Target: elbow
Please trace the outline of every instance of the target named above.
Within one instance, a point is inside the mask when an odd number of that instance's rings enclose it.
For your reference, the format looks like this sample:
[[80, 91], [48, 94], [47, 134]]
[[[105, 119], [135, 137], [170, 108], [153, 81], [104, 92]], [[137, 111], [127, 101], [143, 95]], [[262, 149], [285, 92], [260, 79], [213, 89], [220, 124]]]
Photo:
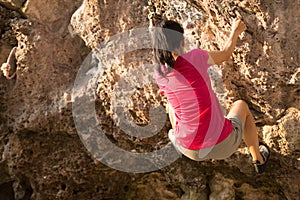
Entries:
[[218, 65], [221, 64], [226, 61], [229, 60], [229, 59], [231, 55], [229, 51], [225, 49], [221, 51], [213, 51], [209, 53], [209, 54], [213, 61], [213, 63]]
[[230, 59], [231, 55], [231, 54], [228, 50], [224, 50], [223, 53], [224, 57], [223, 55], [223, 61], [222, 62], [228, 61]]
[[216, 60], [215, 64], [220, 65], [218, 64], [222, 64], [224, 62], [229, 60], [231, 56], [231, 55], [228, 51], [224, 50], [220, 52], [220, 56], [219, 59]]

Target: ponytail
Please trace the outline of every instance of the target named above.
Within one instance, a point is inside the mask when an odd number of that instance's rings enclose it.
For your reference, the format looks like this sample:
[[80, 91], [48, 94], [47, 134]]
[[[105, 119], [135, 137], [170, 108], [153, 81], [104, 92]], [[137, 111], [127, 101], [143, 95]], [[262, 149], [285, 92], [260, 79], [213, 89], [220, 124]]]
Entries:
[[[157, 69], [160, 74], [164, 77], [173, 69], [175, 61], [174, 57], [173, 57], [172, 53], [175, 49], [179, 48], [183, 39], [183, 33], [184, 31], [182, 27], [179, 23], [169, 20], [162, 20], [155, 26], [154, 33], [154, 49], [155, 59], [158, 64]], [[165, 69], [162, 69], [162, 65], [166, 67]]]

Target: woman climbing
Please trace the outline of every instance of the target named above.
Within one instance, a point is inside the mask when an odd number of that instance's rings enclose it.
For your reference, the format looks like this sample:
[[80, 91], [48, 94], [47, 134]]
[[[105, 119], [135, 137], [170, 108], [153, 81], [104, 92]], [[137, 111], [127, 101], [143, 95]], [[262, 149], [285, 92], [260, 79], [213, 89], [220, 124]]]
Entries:
[[239, 35], [246, 30], [245, 24], [239, 19], [234, 20], [230, 36], [223, 50], [219, 51], [206, 51], [198, 48], [187, 51], [184, 50], [184, 31], [181, 25], [175, 21], [167, 20], [163, 20], [156, 24], [154, 31], [154, 51], [156, 60], [158, 64], [155, 77], [162, 93], [166, 95], [168, 102], [167, 111], [169, 115], [172, 126], [172, 128], [169, 132], [169, 137], [176, 149], [183, 154], [193, 160], [199, 161], [207, 159], [225, 159], [234, 153], [239, 146], [243, 138], [250, 151], [255, 169], [259, 173], [263, 172], [266, 166], [270, 153], [268, 146], [258, 141], [258, 135], [253, 117], [246, 103], [241, 100], [234, 102], [227, 116], [225, 118], [218, 100], [212, 89], [207, 71], [210, 66], [214, 64], [220, 64], [229, 59], [234, 50]]

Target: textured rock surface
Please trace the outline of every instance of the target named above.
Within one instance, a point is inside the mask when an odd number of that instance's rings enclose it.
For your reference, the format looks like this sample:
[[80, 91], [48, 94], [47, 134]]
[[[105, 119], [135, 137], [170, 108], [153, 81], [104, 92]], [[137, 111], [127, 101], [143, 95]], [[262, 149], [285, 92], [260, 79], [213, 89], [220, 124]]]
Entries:
[[[190, 199], [296, 199], [300, 196], [299, 191], [300, 169], [299, 158], [300, 82], [299, 49], [297, 41], [299, 37], [299, 2], [290, 0], [284, 1], [259, 0], [229, 1], [152, 0], [146, 1], [101, 1], [85, 0], [49, 1], [30, 0], [24, 1], [0, 0], [0, 64], [5, 61], [11, 49], [17, 45], [17, 77], [13, 80], [7, 80], [1, 74], [0, 81], [0, 189], [0, 199]], [[161, 15], [181, 22], [186, 29], [186, 44], [190, 47], [198, 46], [210, 50], [222, 48], [228, 36], [231, 18], [242, 16], [248, 28], [241, 38], [231, 59], [213, 72], [214, 77], [223, 77], [224, 88], [219, 86], [221, 80], [216, 80], [218, 94], [227, 98], [223, 105], [228, 108], [235, 99], [242, 98], [248, 102], [259, 126], [260, 136], [272, 147], [272, 156], [266, 173], [262, 175], [255, 175], [247, 152], [243, 145], [234, 155], [223, 161], [193, 162], [184, 157], [159, 171], [142, 174], [134, 174], [117, 171], [100, 163], [91, 156], [79, 139], [72, 116], [72, 99], [70, 95], [76, 75], [85, 57], [90, 53], [90, 49], [96, 50], [106, 40], [118, 33], [135, 28], [146, 28]], [[127, 151], [148, 152], [162, 148], [168, 143], [167, 132], [171, 123], [163, 121], [163, 128], [153, 137], [142, 139], [127, 135], [127, 129], [120, 128], [124, 116], [115, 113], [114, 103], [120, 103], [131, 120], [141, 126], [146, 126], [154, 120], [148, 108], [165, 104], [166, 100], [159, 95], [155, 84], [133, 87], [141, 78], [149, 78], [143, 73], [134, 72], [139, 66], [152, 64], [152, 52], [146, 49], [141, 49], [117, 55], [112, 59], [104, 60], [106, 72], [97, 78], [96, 93], [96, 111], [102, 128], [113, 143]], [[94, 61], [98, 59], [97, 53], [92, 53]]]

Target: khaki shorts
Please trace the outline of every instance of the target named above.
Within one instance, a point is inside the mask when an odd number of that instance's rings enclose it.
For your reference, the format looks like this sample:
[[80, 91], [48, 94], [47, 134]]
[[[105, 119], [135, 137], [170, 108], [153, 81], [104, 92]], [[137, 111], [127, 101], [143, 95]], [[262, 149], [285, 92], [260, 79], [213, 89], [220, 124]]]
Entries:
[[210, 159], [215, 159], [219, 160], [227, 158], [233, 154], [236, 151], [240, 144], [242, 139], [243, 133], [243, 124], [240, 116], [238, 115], [230, 115], [232, 116], [227, 116], [227, 117], [231, 122], [233, 126], [233, 130], [232, 132], [225, 140], [218, 144], [212, 147], [199, 150], [190, 150], [183, 147], [178, 144], [174, 135], [173, 136], [173, 132], [172, 128], [169, 132], [169, 137], [171, 141], [175, 147], [178, 152], [184, 155], [193, 160], [200, 161]]

